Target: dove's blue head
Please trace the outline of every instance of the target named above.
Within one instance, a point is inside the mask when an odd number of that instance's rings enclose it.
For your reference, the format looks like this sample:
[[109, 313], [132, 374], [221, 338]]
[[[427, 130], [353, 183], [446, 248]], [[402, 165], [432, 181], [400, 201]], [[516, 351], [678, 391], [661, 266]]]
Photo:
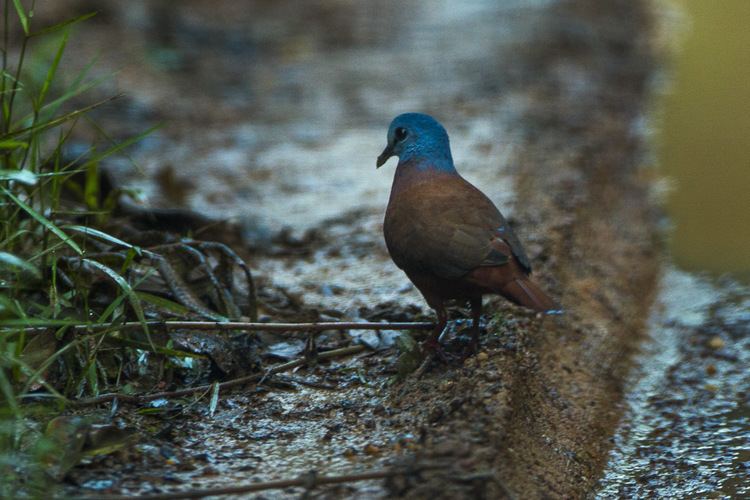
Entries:
[[447, 172], [456, 172], [451, 155], [448, 135], [443, 126], [429, 115], [417, 113], [406, 113], [398, 116], [391, 122], [387, 136], [388, 144], [377, 160], [377, 168], [381, 166], [392, 156], [399, 156], [399, 165], [409, 162], [419, 169], [435, 169]]

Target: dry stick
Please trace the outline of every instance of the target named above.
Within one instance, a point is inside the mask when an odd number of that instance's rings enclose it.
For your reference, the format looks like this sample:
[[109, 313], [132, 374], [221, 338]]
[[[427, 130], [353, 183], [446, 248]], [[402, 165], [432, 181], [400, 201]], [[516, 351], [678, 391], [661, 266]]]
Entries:
[[[71, 405], [78, 407], [95, 405], [108, 402], [114, 399], [124, 403], [141, 403], [156, 400], [191, 395], [197, 392], [206, 391], [212, 388], [214, 384], [209, 384], [172, 391], [144, 395], [132, 395], [113, 393], [104, 394], [97, 397], [75, 401], [70, 401]], [[304, 365], [309, 361], [305, 357], [276, 365], [263, 372], [230, 380], [219, 384], [219, 389], [222, 389], [251, 382], [258, 382], [271, 375], [282, 372]], [[317, 354], [316, 359], [328, 359], [352, 355], [363, 351], [367, 348], [362, 345], [357, 345], [323, 352]]]
[[337, 476], [317, 476], [313, 471], [296, 479], [292, 479], [262, 482], [241, 486], [210, 489], [199, 489], [180, 491], [169, 493], [148, 494], [137, 496], [130, 495], [112, 496], [102, 496], [96, 497], [102, 500], [124, 500], [134, 498], [145, 500], [170, 500], [180, 498], [200, 498], [208, 496], [247, 493], [273, 489], [280, 489], [292, 487], [304, 487], [309, 490], [318, 485], [334, 484], [381, 479], [432, 469], [444, 468], [446, 466], [439, 464], [423, 464], [401, 470], [384, 470]]
[[433, 353], [429, 353], [418, 368], [413, 374], [413, 379], [420, 379], [426, 372], [429, 366], [437, 356]]
[[[213, 321], [146, 321], [145, 323], [149, 328], [207, 330], [275, 331], [314, 331], [318, 332], [326, 330], [429, 330], [435, 327], [433, 323], [419, 322], [395, 322], [391, 323], [369, 322], [326, 322], [304, 323], [217, 322]], [[85, 334], [108, 329], [123, 330], [143, 328], [143, 323], [135, 321], [116, 325], [109, 323], [100, 323], [73, 325], [69, 329], [75, 332]], [[38, 333], [47, 331], [51, 328], [57, 328], [61, 325], [51, 323], [50, 325], [38, 324], [25, 329], [25, 333]], [[14, 327], [11, 331], [18, 331], [23, 326]]]

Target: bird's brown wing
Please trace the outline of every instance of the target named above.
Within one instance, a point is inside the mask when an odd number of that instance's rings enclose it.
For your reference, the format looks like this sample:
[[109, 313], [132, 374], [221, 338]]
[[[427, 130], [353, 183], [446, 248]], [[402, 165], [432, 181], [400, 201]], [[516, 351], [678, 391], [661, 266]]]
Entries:
[[484, 194], [462, 178], [454, 176], [420, 184], [401, 192], [399, 198], [390, 201], [385, 223], [386, 242], [394, 262], [405, 270], [429, 272], [443, 278], [458, 278], [481, 266], [499, 266], [507, 264], [514, 257], [524, 269], [528, 266], [528, 260], [517, 239], [496, 207]]
[[[501, 223], [495, 233], [492, 246], [494, 253], [501, 253], [507, 257], [514, 256], [523, 272], [527, 275], [531, 273], [531, 267], [530, 262], [519, 240], [503, 217], [500, 214]], [[492, 258], [482, 262], [481, 266], [492, 266], [497, 265]]]

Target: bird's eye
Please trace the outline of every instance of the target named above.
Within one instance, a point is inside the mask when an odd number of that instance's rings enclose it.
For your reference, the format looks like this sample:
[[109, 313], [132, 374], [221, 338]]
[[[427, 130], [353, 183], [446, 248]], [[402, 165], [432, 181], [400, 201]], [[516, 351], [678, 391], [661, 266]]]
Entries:
[[400, 127], [395, 129], [395, 140], [399, 142], [404, 140], [408, 134], [407, 130], [402, 127]]

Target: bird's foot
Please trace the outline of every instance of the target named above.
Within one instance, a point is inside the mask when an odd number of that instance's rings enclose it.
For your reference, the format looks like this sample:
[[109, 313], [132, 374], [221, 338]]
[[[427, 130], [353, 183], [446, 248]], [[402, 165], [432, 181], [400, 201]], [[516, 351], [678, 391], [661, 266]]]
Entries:
[[442, 363], [447, 364], [454, 363], [458, 361], [462, 361], [465, 357], [460, 355], [456, 355], [446, 351], [442, 344], [436, 339], [431, 337], [422, 342], [421, 346], [424, 358], [420, 366], [413, 374], [414, 378], [420, 379], [436, 359], [440, 360]]
[[473, 339], [464, 345], [464, 347], [461, 352], [461, 360], [465, 360], [474, 355], [479, 351], [480, 344], [478, 340]]
[[433, 337], [430, 337], [422, 342], [422, 349], [426, 358], [437, 358], [446, 363], [456, 360], [456, 356], [448, 353], [439, 341]]
[[471, 338], [464, 351], [465, 358], [475, 354], [479, 351], [480, 343], [480, 333], [479, 328], [474, 328], [471, 333]]
[[318, 358], [318, 351], [317, 346], [315, 340], [315, 335], [312, 333], [310, 333], [307, 338], [304, 349], [303, 354], [306, 361], [309, 366], [313, 366], [317, 364]]
[[455, 356], [462, 361], [470, 357], [478, 352], [480, 347], [480, 330], [471, 329], [465, 330], [454, 338], [451, 343], [451, 350], [460, 354]]

